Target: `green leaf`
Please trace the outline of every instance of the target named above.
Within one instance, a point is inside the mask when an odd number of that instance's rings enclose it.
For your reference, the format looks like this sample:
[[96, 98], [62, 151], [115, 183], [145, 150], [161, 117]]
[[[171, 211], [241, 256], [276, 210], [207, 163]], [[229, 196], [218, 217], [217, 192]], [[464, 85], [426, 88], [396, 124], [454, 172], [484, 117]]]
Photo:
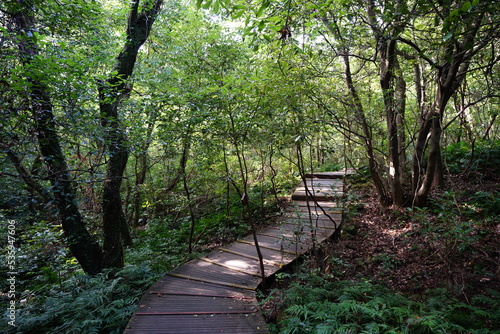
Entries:
[[209, 9], [212, 3], [212, 0], [207, 0], [201, 7], [204, 9]]
[[443, 41], [446, 41], [450, 39], [453, 35], [453, 31], [448, 32], [443, 38]]
[[273, 17], [269, 17], [268, 20], [268, 21], [273, 22], [279, 22], [283, 21], [282, 17], [280, 16], [271, 16]]
[[450, 13], [449, 18], [452, 18], [458, 16], [460, 14], [460, 10], [459, 9], [455, 9]]
[[237, 19], [241, 17], [246, 11], [247, 10], [241, 10], [237, 12], [232, 15], [233, 20], [234, 19]]
[[265, 28], [266, 24], [266, 21], [265, 20], [261, 20], [258, 25], [258, 30], [261, 31]]
[[257, 18], [261, 16], [265, 9], [267, 9], [267, 8], [269, 4], [266, 2], [264, 2], [258, 10], [255, 15], [256, 15]]
[[472, 6], [470, 1], [465, 2], [462, 6], [461, 9], [464, 12], [466, 12], [470, 10]]

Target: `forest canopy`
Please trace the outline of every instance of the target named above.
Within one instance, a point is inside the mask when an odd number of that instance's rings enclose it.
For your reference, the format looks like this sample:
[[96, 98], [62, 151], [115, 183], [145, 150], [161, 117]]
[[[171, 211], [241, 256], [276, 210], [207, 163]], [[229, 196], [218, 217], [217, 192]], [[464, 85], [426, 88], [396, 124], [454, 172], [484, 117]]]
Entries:
[[[186, 260], [209, 244], [217, 245], [249, 230], [245, 214], [261, 224], [275, 210], [305, 172], [353, 168], [372, 185], [380, 211], [427, 207], [432, 192], [444, 186], [446, 175], [481, 167], [473, 164], [499, 148], [498, 116], [500, 108], [500, 9], [496, 1], [445, 0], [434, 2], [419, 0], [240, 1], [98, 0], [7, 0], [0, 2], [0, 211], [2, 247], [8, 251], [8, 227], [15, 223], [16, 269], [20, 283], [28, 292], [23, 300], [45, 294], [46, 283], [60, 284], [79, 274], [100, 275], [141, 263], [157, 274]], [[167, 253], [163, 259], [151, 258], [153, 250]], [[168, 238], [154, 238], [168, 230]], [[457, 154], [465, 158], [457, 164]], [[241, 198], [250, 200], [248, 208]]]

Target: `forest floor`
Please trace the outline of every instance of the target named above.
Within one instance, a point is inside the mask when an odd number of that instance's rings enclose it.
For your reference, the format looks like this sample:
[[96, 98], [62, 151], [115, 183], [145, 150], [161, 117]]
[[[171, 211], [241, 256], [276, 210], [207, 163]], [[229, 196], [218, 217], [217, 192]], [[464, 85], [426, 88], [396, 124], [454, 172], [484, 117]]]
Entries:
[[[375, 192], [366, 184], [350, 184], [349, 196], [352, 200], [346, 206], [346, 217], [340, 237], [323, 245], [318, 257], [311, 257], [302, 264], [330, 280], [356, 280], [365, 279], [417, 299], [428, 290], [444, 288], [461, 300], [468, 303], [472, 296], [485, 293], [489, 289], [500, 292], [500, 222], [498, 218], [499, 199], [490, 194], [498, 194], [499, 172], [488, 171], [484, 173], [472, 173], [448, 177], [445, 188], [433, 193], [427, 209], [404, 209], [380, 212]], [[262, 308], [269, 321], [274, 323], [280, 316], [285, 292], [290, 283], [299, 280], [298, 275], [286, 275], [287, 279], [276, 280]]]

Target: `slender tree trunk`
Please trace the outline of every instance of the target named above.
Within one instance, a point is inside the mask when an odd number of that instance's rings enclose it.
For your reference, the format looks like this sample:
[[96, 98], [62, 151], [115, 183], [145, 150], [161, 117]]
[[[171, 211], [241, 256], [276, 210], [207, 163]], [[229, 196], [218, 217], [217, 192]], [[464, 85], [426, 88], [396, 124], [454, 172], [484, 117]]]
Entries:
[[493, 127], [493, 126], [495, 123], [496, 117], [497, 119], [498, 114], [493, 114], [490, 123], [487, 127], [482, 138], [484, 140], [486, 140], [490, 138], [490, 132]]
[[424, 170], [424, 157], [425, 149], [427, 145], [427, 141], [428, 135], [431, 130], [432, 126], [432, 119], [429, 113], [423, 121], [417, 136], [413, 152], [412, 161], [412, 192], [415, 194], [423, 182]]
[[99, 98], [101, 102], [100, 106], [101, 112], [102, 126], [106, 128], [106, 140], [108, 155], [107, 173], [103, 188], [103, 194], [102, 207], [103, 211], [104, 257], [104, 267], [123, 267], [122, 227], [126, 225], [125, 215], [122, 209], [122, 204], [120, 192], [122, 181], [128, 158], [128, 149], [126, 145], [126, 139], [118, 118], [118, 101], [113, 101], [109, 104], [109, 94], [116, 93], [121, 94], [121, 91], [113, 92], [114, 87], [110, 83], [109, 86], [105, 84], [101, 85]]
[[439, 113], [434, 113], [430, 120], [431, 126], [431, 133], [429, 141], [429, 147], [428, 160], [427, 165], [426, 172], [421, 185], [416, 193], [414, 201], [414, 205], [419, 206], [423, 206], [425, 203], [432, 186], [437, 168], [440, 160], [439, 147], [440, 149], [440, 140], [442, 131], [441, 128], [441, 122]]
[[14, 166], [19, 176], [24, 182], [28, 190], [34, 198], [36, 192], [44, 204], [54, 200], [49, 191], [39, 183], [32, 177], [33, 175], [28, 172], [22, 163], [22, 159], [14, 152], [10, 149], [8, 145], [0, 143], [0, 147], [6, 154]]
[[193, 249], [194, 234], [196, 225], [196, 219], [192, 203], [191, 196], [187, 180], [186, 170], [184, 168], [183, 181], [183, 185], [188, 203], [188, 208], [189, 208], [191, 224], [189, 238], [188, 249], [188, 253], [191, 254]]
[[[374, 149], [371, 130], [367, 121], [362, 103], [360, 99], [353, 81], [349, 58], [347, 49], [344, 46], [341, 50], [341, 55], [344, 65], [344, 77], [352, 103], [357, 122], [361, 125], [363, 134], [359, 138], [364, 142], [368, 160], [370, 173], [375, 187], [379, 196], [379, 202], [382, 209], [384, 209], [391, 204], [391, 199], [386, 186], [379, 172], [379, 169]], [[330, 22], [325, 16], [322, 21], [328, 29], [335, 37], [342, 41], [343, 39], [337, 24], [335, 21]]]
[[409, 178], [406, 172], [407, 163], [406, 152], [405, 120], [406, 100], [406, 83], [403, 77], [401, 69], [398, 62], [396, 62], [396, 67], [398, 74], [395, 79], [396, 79], [395, 105], [396, 115], [396, 123], [398, 135], [398, 139], [399, 171], [398, 171], [402, 185], [403, 186]]
[[[301, 179], [304, 184], [306, 202], [307, 206], [308, 216], [308, 220], [310, 225], [309, 227], [312, 232], [311, 238], [312, 242], [312, 252], [314, 260], [317, 260], [317, 247], [316, 243], [317, 235], [316, 233], [318, 226], [314, 224], [313, 219], [311, 206], [309, 197], [311, 194], [311, 200], [315, 200], [314, 197], [314, 189], [309, 189], [308, 183], [305, 177], [305, 173], [306, 173], [304, 165], [304, 160], [302, 152], [301, 145], [300, 141], [297, 141], [297, 165]], [[311, 187], [314, 187], [313, 183]]]
[[146, 137], [139, 154], [136, 158], [136, 167], [135, 174], [136, 174], [134, 191], [133, 200], [133, 209], [129, 220], [131, 221], [129, 226], [134, 227], [139, 226], [139, 221], [142, 214], [142, 202], [143, 186], [146, 180], [148, 169], [148, 152], [150, 145], [152, 141], [152, 135], [157, 117], [156, 113], [148, 119]]
[[133, 209], [130, 215], [131, 217], [131, 221], [129, 225], [132, 227], [138, 227], [140, 218], [142, 213], [142, 196], [143, 192], [142, 187], [145, 182], [147, 173], [147, 148], [143, 147], [141, 152], [136, 158], [136, 177], [134, 185], [132, 204]]
[[[396, 99], [396, 93], [404, 97], [402, 89], [406, 88], [395, 78], [395, 71], [397, 68], [397, 42], [394, 36], [397, 35], [400, 29], [397, 21], [393, 26], [381, 28], [375, 18], [375, 5], [374, 1], [370, 0], [367, 7], [368, 18], [377, 44], [378, 55], [380, 58], [379, 64], [380, 74], [380, 86], [382, 91], [388, 132], [389, 154], [389, 165], [388, 178], [391, 195], [391, 201], [393, 206], [398, 207], [402, 207], [404, 203], [404, 199], [402, 185], [402, 165], [400, 149], [404, 144], [400, 142], [402, 129], [399, 128], [400, 119], [404, 113], [399, 107], [404, 107], [404, 104], [399, 103]], [[399, 9], [401, 1], [397, 0], [394, 5]]]
[[426, 86], [422, 77], [420, 64], [414, 64], [415, 83], [418, 107], [420, 111], [420, 128], [414, 146], [411, 163], [411, 193], [414, 194], [422, 183], [423, 177], [424, 153], [427, 141], [427, 136], [430, 130], [431, 126], [430, 118], [425, 106], [426, 94]]
[[392, 203], [395, 207], [401, 207], [403, 204], [402, 179], [401, 171], [400, 152], [401, 143], [399, 142], [400, 136], [400, 130], [398, 126], [398, 119], [401, 115], [395, 107], [394, 84], [394, 70], [396, 59], [396, 40], [390, 40], [388, 41], [379, 41], [381, 79], [380, 84], [382, 89], [385, 109], [388, 132], [389, 152], [389, 175], [388, 175], [391, 193]]
[[196, 219], [195, 214], [192, 203], [191, 192], [189, 188], [188, 183], [186, 167], [188, 157], [191, 144], [191, 127], [189, 126], [187, 130], [186, 136], [184, 140], [183, 146], [183, 150], [180, 167], [182, 174], [183, 187], [185, 192], [188, 203], [188, 207], [190, 215], [191, 224], [189, 238], [188, 249], [188, 253], [192, 253], [194, 242], [194, 235], [196, 224]]
[[272, 191], [277, 205], [279, 205], [280, 204], [277, 191], [278, 191], [275, 180], [277, 173], [274, 167], [273, 166], [273, 155], [274, 151], [272, 143], [269, 147], [270, 151], [269, 156], [269, 166], [271, 171], [271, 175], [270, 179], [272, 186]]
[[259, 261], [259, 264], [261, 273], [262, 285], [264, 289], [267, 287], [266, 280], [263, 256], [260, 248], [259, 243], [257, 236], [257, 229], [254, 222], [249, 206], [250, 202], [248, 194], [248, 171], [244, 153], [243, 143], [241, 143], [241, 148], [238, 139], [238, 134], [236, 133], [236, 129], [233, 114], [229, 111], [228, 111], [231, 127], [231, 134], [236, 153], [238, 159], [240, 174], [242, 179], [243, 187], [243, 192], [241, 196], [241, 200], [243, 207], [243, 218], [249, 223]]

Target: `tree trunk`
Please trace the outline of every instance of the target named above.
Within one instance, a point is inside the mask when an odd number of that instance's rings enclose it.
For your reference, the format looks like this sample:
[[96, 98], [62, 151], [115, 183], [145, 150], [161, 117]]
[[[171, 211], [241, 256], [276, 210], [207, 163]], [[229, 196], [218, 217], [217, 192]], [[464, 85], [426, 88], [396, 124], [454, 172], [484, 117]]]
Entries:
[[[406, 87], [401, 84], [402, 77], [398, 80], [395, 76], [395, 71], [397, 68], [397, 42], [394, 36], [398, 36], [400, 21], [396, 16], [394, 25], [385, 27], [380, 27], [380, 23], [375, 19], [375, 2], [370, 0], [367, 7], [368, 19], [372, 28], [378, 51], [380, 76], [380, 86], [382, 91], [388, 132], [388, 142], [389, 146], [388, 159], [389, 165], [388, 178], [391, 195], [391, 199], [392, 205], [398, 208], [403, 206], [404, 200], [402, 185], [402, 164], [400, 150], [405, 144], [400, 142], [402, 129], [399, 127], [404, 110], [398, 109], [406, 105], [396, 100], [396, 91], [400, 98], [404, 96], [404, 90]], [[400, 7], [400, 0], [395, 2], [396, 8]]]
[[[391, 203], [391, 199], [386, 186], [380, 174], [374, 150], [371, 131], [366, 118], [363, 106], [358, 94], [352, 78], [352, 74], [350, 66], [349, 52], [345, 47], [341, 47], [341, 55], [344, 65], [344, 79], [347, 86], [354, 111], [358, 122], [362, 128], [362, 135], [359, 135], [360, 139], [364, 142], [368, 160], [370, 173], [379, 198], [379, 202], [382, 209], [387, 208]], [[331, 23], [325, 15], [322, 20], [324, 24], [335, 37], [341, 41], [343, 41], [339, 28], [334, 19]]]
[[0, 148], [2, 148], [14, 166], [19, 176], [24, 182], [26, 186], [28, 191], [32, 197], [36, 197], [35, 192], [41, 201], [46, 204], [53, 201], [53, 197], [46, 188], [45, 188], [33, 178], [33, 174], [28, 172], [22, 163], [22, 159], [14, 152], [10, 149], [8, 144], [0, 143]]
[[161, 7], [163, 0], [157, 0], [150, 6], [144, 3], [143, 10], [139, 15], [140, 1], [132, 2], [128, 22], [126, 43], [117, 58], [117, 63], [112, 76], [107, 80], [99, 84], [99, 100], [102, 126], [106, 129], [106, 142], [109, 159], [108, 160], [107, 173], [103, 191], [103, 225], [104, 241], [103, 245], [104, 255], [103, 263], [105, 267], [123, 267], [123, 248], [122, 241], [131, 239], [122, 206], [120, 192], [123, 176], [128, 159], [128, 148], [126, 142], [126, 137], [119, 120], [118, 109], [121, 100], [127, 97], [131, 89], [127, 83], [133, 71], [139, 50], [148, 37], [152, 26]]
[[[455, 35], [448, 39], [441, 56], [442, 65], [435, 63], [426, 58], [432, 67], [438, 70], [436, 83], [437, 91], [432, 106], [423, 119], [414, 150], [412, 170], [413, 175], [412, 186], [414, 193], [414, 205], [423, 206], [432, 187], [442, 185], [444, 181], [441, 157], [440, 142], [442, 131], [442, 121], [447, 103], [456, 92], [464, 80], [472, 58], [478, 51], [487, 45], [488, 39], [482, 40], [475, 46], [476, 37], [484, 16], [484, 11], [477, 15], [472, 13], [468, 16], [462, 16], [462, 22], [465, 33], [459, 36], [463, 40], [457, 40]], [[429, 140], [429, 147], [426, 171], [422, 168], [425, 148], [427, 140]], [[446, 18], [449, 8], [444, 8]]]
[[403, 203], [402, 181], [400, 155], [400, 148], [402, 145], [399, 141], [400, 137], [398, 124], [398, 117], [401, 115], [395, 107], [394, 70], [396, 59], [396, 40], [379, 41], [381, 79], [380, 83], [383, 95], [387, 126], [388, 130], [389, 154], [389, 171], [388, 175], [391, 193], [392, 204], [396, 207], [402, 207]]
[[102, 265], [101, 261], [102, 253], [100, 246], [92, 237], [86, 228], [78, 208], [76, 196], [67, 163], [63, 154], [56, 128], [56, 124], [53, 112], [53, 106], [48, 93], [48, 89], [40, 75], [34, 71], [30, 71], [33, 59], [40, 53], [33, 38], [35, 29], [33, 8], [24, 8], [13, 16], [18, 34], [18, 46], [20, 50], [21, 62], [25, 66], [30, 84], [31, 109], [34, 121], [35, 132], [37, 137], [40, 151], [47, 170], [54, 199], [54, 203], [58, 210], [67, 245], [86, 273], [93, 274], [100, 272]]
[[[130, 226], [134, 227], [138, 227], [140, 225], [139, 222], [142, 212], [142, 194], [143, 192], [142, 187], [145, 182], [147, 173], [147, 147], [143, 147], [141, 153], [136, 158], [136, 176], [133, 193], [133, 199], [132, 205], [133, 209], [131, 213], [131, 221]], [[139, 165], [138, 170], [137, 165]]]
[[412, 157], [412, 192], [415, 194], [423, 182], [424, 170], [424, 157], [425, 149], [427, 145], [428, 135], [431, 130], [432, 126], [432, 119], [429, 113], [423, 121], [418, 134], [415, 144]]
[[368, 159], [370, 173], [379, 197], [379, 201], [382, 210], [391, 205], [391, 199], [384, 182], [379, 172], [378, 164], [375, 156], [371, 132], [365, 115], [363, 106], [353, 82], [350, 67], [349, 57], [345, 54], [343, 55], [345, 79], [353, 102], [356, 115], [357, 115], [358, 121], [361, 125], [363, 130], [363, 137], [361, 138], [365, 143], [365, 147]]
[[403, 74], [400, 67], [398, 62], [396, 62], [396, 67], [398, 74], [395, 78], [396, 80], [395, 104], [396, 116], [396, 122], [398, 137], [398, 141], [399, 169], [398, 173], [399, 173], [402, 186], [408, 181], [408, 173], [406, 173], [407, 162], [406, 153], [405, 119], [406, 101], [406, 83], [404, 79]]
[[431, 135], [429, 141], [429, 149], [427, 166], [424, 178], [421, 185], [417, 191], [415, 195], [414, 201], [414, 205], [419, 206], [425, 205], [428, 195], [432, 187], [434, 181], [435, 175], [440, 159], [440, 140], [442, 131], [441, 126], [441, 121], [439, 113], [434, 113], [431, 119]]

